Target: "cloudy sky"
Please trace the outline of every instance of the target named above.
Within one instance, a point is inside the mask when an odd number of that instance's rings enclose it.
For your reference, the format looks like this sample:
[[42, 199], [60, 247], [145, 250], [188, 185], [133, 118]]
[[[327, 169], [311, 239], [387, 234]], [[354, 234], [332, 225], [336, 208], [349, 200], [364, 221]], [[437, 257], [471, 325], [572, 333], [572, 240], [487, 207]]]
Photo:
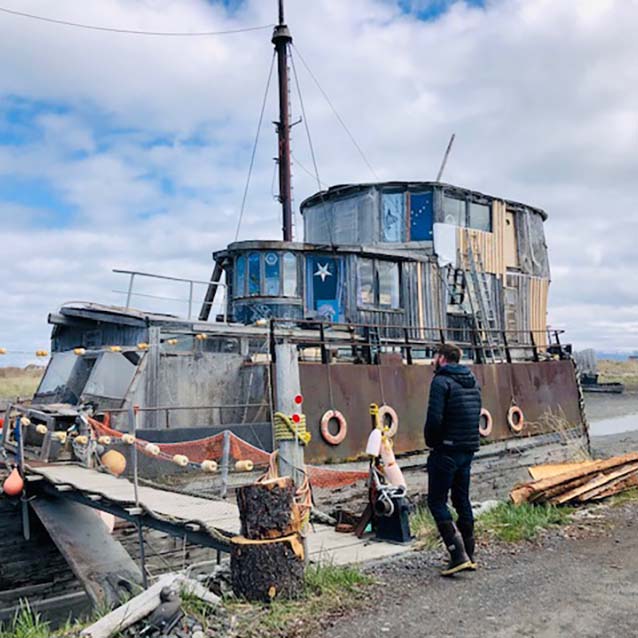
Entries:
[[[579, 346], [609, 351], [638, 349], [637, 218], [638, 132], [638, 0], [287, 0], [287, 17], [297, 47], [359, 143], [379, 179], [433, 179], [450, 134], [457, 137], [444, 179], [450, 182], [540, 206], [551, 215], [546, 225], [553, 276], [549, 320]], [[0, 13], [0, 186], [1, 278], [0, 346], [18, 353], [48, 347], [47, 313], [69, 299], [122, 303], [127, 281], [110, 270], [128, 268], [202, 279], [211, 276], [211, 253], [234, 238], [253, 140], [271, 58], [270, 28], [214, 37], [149, 37], [83, 30]], [[70, 21], [139, 30], [199, 32], [272, 25], [276, 12], [276, 0], [0, 0], [0, 7]], [[374, 177], [347, 137], [298, 57], [297, 69], [323, 184], [370, 180]], [[280, 224], [273, 194], [275, 92], [270, 92], [240, 237], [278, 237]], [[308, 144], [302, 125], [293, 130], [295, 204], [316, 190]], [[19, 353], [3, 359], [4, 364], [24, 364], [32, 357]], [[300, 114], [299, 100], [293, 95], [293, 118]], [[153, 307], [157, 301], [138, 297], [138, 304]], [[183, 299], [184, 289], [162, 292]]]

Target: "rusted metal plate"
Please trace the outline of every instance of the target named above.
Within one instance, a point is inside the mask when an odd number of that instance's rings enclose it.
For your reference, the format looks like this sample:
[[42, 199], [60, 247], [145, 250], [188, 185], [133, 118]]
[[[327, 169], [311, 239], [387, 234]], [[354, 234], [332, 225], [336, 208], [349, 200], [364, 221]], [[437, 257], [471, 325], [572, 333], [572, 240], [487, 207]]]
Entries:
[[[362, 456], [371, 427], [369, 405], [387, 403], [397, 411], [400, 423], [395, 442], [395, 452], [401, 454], [424, 450], [423, 428], [433, 371], [431, 366], [412, 365], [392, 366], [300, 363], [301, 386], [304, 397], [304, 410], [312, 439], [306, 450], [306, 461], [310, 463], [346, 461]], [[507, 364], [503, 363], [471, 366], [483, 389], [483, 403], [493, 416], [492, 440], [502, 440], [516, 436], [508, 428], [507, 416], [510, 406], [517, 405], [522, 409], [527, 423], [537, 422], [550, 413], [563, 415], [572, 426], [582, 426], [574, 368], [569, 360]], [[345, 440], [338, 446], [331, 446], [323, 440], [320, 430], [321, 417], [328, 409], [336, 409], [342, 412], [348, 423], [348, 432]], [[547, 432], [548, 428], [535, 426], [533, 433]], [[525, 429], [520, 436], [526, 436], [529, 431]]]

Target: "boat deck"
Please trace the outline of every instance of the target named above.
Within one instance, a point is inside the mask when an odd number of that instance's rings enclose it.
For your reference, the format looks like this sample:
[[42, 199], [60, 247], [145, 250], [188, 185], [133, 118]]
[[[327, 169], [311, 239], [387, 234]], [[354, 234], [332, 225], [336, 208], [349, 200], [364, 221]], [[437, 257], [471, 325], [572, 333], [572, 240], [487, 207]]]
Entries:
[[[129, 520], [139, 520], [143, 526], [155, 528], [180, 537], [186, 536], [190, 541], [222, 550], [228, 550], [229, 538], [240, 533], [239, 512], [237, 506], [231, 502], [183, 494], [145, 486], [138, 486], [137, 500], [133, 483], [126, 479], [72, 464], [47, 464], [31, 462], [27, 468], [31, 481], [44, 482], [46, 488], [60, 495]], [[387, 557], [408, 551], [409, 546], [379, 542], [370, 538], [359, 539], [352, 534], [337, 533], [332, 526], [318, 524], [312, 526], [307, 538], [309, 558], [312, 562], [339, 564], [349, 564]]]

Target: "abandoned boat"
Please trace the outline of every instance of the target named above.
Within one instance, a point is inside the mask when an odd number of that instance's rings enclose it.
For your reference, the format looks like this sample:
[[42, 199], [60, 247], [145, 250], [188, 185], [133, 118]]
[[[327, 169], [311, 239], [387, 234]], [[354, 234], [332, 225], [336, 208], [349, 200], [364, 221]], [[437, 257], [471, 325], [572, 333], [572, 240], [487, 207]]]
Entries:
[[[129, 430], [131, 406], [137, 406], [136, 431], [145, 440], [162, 443], [200, 440], [228, 430], [247, 443], [267, 452], [272, 450], [276, 427], [271, 369], [275, 344], [284, 341], [297, 347], [305, 426], [310, 435], [304, 456], [309, 463], [337, 463], [362, 457], [370, 427], [369, 406], [378, 405], [383, 419], [396, 430], [394, 445], [398, 454], [420, 453], [424, 447], [422, 429], [432, 371], [428, 364], [439, 342], [452, 341], [461, 346], [482, 386], [484, 401], [482, 432], [486, 444], [543, 435], [555, 430], [557, 420], [586, 440], [586, 426], [579, 387], [568, 345], [546, 323], [550, 267], [543, 225], [548, 215], [536, 207], [437, 181], [400, 181], [338, 185], [315, 193], [302, 202], [303, 241], [293, 241], [288, 99], [280, 99], [278, 169], [284, 233], [281, 241], [237, 241], [214, 253], [214, 267], [198, 317], [192, 317], [194, 281], [165, 277], [189, 285], [188, 317], [158, 314], [132, 307], [136, 284], [147, 274], [131, 271], [126, 306], [116, 307], [93, 303], [68, 303], [48, 317], [53, 327], [51, 357], [40, 385], [26, 411], [33, 422], [47, 424], [47, 433], [25, 440], [47, 458], [56, 456], [50, 441], [56, 430], [65, 430], [83, 410], [115, 431]], [[292, 39], [282, 10], [272, 39], [278, 59], [279, 96], [288, 96], [288, 57]]]

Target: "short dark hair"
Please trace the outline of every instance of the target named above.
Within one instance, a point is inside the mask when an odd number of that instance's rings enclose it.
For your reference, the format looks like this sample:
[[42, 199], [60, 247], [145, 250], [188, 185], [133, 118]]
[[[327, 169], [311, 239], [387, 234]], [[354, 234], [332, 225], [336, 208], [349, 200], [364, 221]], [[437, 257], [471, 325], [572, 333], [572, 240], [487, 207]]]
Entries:
[[439, 346], [437, 350], [437, 354], [441, 355], [450, 363], [459, 363], [462, 357], [462, 351], [459, 347], [452, 343], [446, 343]]

